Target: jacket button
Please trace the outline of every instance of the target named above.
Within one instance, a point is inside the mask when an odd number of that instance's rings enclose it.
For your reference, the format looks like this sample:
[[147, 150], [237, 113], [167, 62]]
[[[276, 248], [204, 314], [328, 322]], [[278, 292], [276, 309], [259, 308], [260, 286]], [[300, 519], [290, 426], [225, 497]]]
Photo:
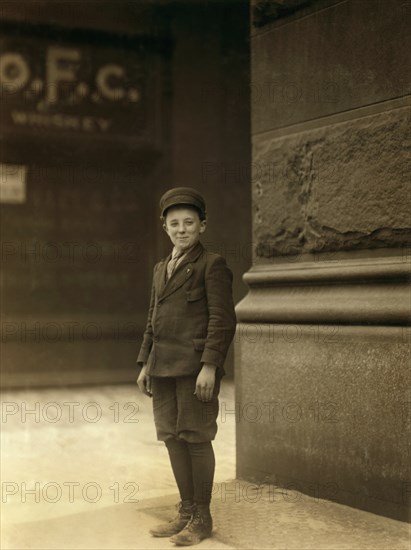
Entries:
[[158, 336], [154, 336], [153, 340], [156, 344], [159, 340]]

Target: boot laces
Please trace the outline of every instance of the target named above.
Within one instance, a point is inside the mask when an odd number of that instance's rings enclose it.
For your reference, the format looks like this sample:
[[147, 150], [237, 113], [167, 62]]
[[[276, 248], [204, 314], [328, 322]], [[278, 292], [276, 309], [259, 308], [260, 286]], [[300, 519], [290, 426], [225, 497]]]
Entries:
[[169, 520], [169, 524], [170, 523], [180, 520], [182, 516], [187, 516], [191, 515], [191, 508], [183, 508], [183, 506], [182, 502], [178, 502], [175, 506], [177, 513], [174, 519]]
[[202, 523], [202, 519], [198, 511], [199, 510], [195, 510], [185, 528], [183, 529], [187, 530], [191, 530], [192, 526], [193, 528]]

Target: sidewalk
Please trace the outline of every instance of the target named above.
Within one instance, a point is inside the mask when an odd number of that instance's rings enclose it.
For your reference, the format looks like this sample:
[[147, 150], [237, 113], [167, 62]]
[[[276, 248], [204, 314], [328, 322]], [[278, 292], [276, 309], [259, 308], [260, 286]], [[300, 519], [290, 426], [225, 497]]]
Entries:
[[[156, 539], [147, 534], [150, 527], [173, 516], [178, 498], [164, 445], [156, 441], [149, 398], [142, 397], [133, 386], [105, 386], [4, 392], [3, 401], [2, 448], [2, 549], [62, 550], [67, 549], [151, 549], [176, 548], [166, 539]], [[202, 542], [197, 548], [208, 549], [241, 548], [295, 550], [312, 549], [337, 550], [410, 550], [410, 525], [337, 504], [290, 492], [283, 494], [280, 489], [266, 486], [259, 488], [252, 484], [235, 480], [235, 421], [232, 414], [220, 419], [219, 433], [215, 442], [217, 465], [213, 500], [214, 536]], [[221, 397], [227, 411], [234, 410], [234, 386], [224, 381]]]
[[[329, 550], [335, 549], [342, 550], [409, 550], [411, 546], [411, 525], [345, 506], [288, 491], [286, 497], [278, 488], [273, 492], [272, 487], [260, 490], [254, 485], [243, 481], [235, 480], [227, 483], [219, 484], [216, 488], [212, 506], [214, 521], [214, 538], [230, 547], [242, 549], [314, 550], [318, 549]], [[150, 508], [144, 508], [143, 512], [164, 521], [172, 513], [172, 504], [175, 500], [168, 498], [168, 507], [163, 499], [157, 499], [150, 503]], [[210, 541], [203, 541], [198, 548], [211, 548]], [[175, 547], [171, 544], [157, 547], [162, 548]]]
[[[1, 548], [13, 550], [28, 549], [108, 549], [161, 548], [173, 546], [167, 540], [155, 539], [148, 534], [149, 527], [159, 520], [149, 511], [158, 497], [160, 502], [177, 503], [176, 487], [165, 446], [156, 440], [151, 399], [141, 394], [135, 385], [113, 385], [70, 388], [52, 388], [2, 392], [3, 418], [1, 428], [1, 475], [2, 479]], [[215, 478], [217, 482], [235, 478], [235, 423], [232, 415], [227, 415], [227, 421], [220, 422], [219, 433], [214, 447], [218, 460]], [[224, 380], [220, 397], [233, 410], [234, 386]], [[208, 548], [226, 548], [223, 544], [214, 538], [206, 543]]]
[[[213, 538], [202, 541], [196, 548], [203, 549], [245, 549], [312, 550], [316, 549], [361, 550], [410, 550], [410, 525], [340, 505], [307, 497], [294, 504], [281, 498], [277, 503], [262, 499], [254, 503], [242, 501], [236, 503], [233, 495], [224, 502], [214, 498], [213, 511], [215, 528]], [[177, 494], [155, 498], [136, 506], [121, 504], [96, 510], [37, 522], [21, 523], [12, 530], [13, 546], [2, 546], [2, 548], [83, 549], [164, 549], [177, 548], [167, 539], [152, 538], [147, 531], [159, 521], [168, 520], [175, 512], [174, 504], [178, 499]], [[235, 494], [240, 486], [243, 491], [248, 484], [234, 481], [226, 486], [227, 493]]]

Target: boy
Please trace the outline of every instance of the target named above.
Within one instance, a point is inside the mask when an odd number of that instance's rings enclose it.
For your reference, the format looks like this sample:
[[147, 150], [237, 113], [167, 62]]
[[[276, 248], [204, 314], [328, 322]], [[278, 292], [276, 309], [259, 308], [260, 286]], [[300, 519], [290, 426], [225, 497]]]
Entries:
[[155, 265], [147, 323], [137, 362], [142, 367], [137, 383], [141, 392], [153, 397], [154, 418], [158, 439], [165, 442], [181, 499], [177, 517], [168, 523], [159, 525], [150, 531], [153, 536], [170, 538], [176, 545], [194, 545], [212, 534], [212, 519], [210, 513], [210, 504], [215, 465], [215, 459], [211, 441], [215, 438], [217, 430], [218, 396], [221, 378], [225, 373], [223, 367], [227, 352], [235, 332], [236, 320], [232, 295], [232, 273], [222, 256], [207, 251], [198, 238], [206, 230], [206, 208], [204, 198], [193, 188], [179, 187], [168, 190], [159, 201], [163, 226], [174, 246], [171, 254]]

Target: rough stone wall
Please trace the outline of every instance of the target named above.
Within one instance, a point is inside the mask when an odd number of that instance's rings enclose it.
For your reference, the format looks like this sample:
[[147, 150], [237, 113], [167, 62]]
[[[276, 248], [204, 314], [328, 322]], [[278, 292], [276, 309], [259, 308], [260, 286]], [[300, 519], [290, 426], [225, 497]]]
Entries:
[[375, 248], [406, 245], [411, 242], [411, 194], [409, 188], [411, 133], [409, 108], [404, 107], [378, 114], [322, 127], [280, 138], [258, 137], [254, 140], [253, 157], [253, 194], [254, 214], [253, 223], [257, 258], [297, 253]]

